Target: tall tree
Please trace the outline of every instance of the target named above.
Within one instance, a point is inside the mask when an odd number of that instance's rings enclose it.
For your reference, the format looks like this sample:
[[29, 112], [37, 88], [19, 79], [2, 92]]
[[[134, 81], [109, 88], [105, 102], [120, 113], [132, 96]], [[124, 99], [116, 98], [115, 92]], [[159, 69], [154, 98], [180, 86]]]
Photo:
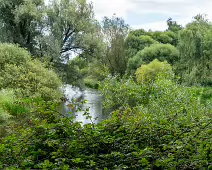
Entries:
[[112, 75], [117, 74], [123, 75], [126, 69], [127, 58], [125, 44], [125, 39], [129, 32], [129, 25], [125, 23], [125, 21], [121, 18], [115, 16], [117, 15], [113, 15], [112, 18], [104, 17], [103, 21], [103, 25], [102, 29], [106, 43], [107, 43], [107, 48], [105, 58], [105, 62], [106, 64], [109, 68]]
[[3, 31], [4, 34], [6, 34], [0, 41], [5, 42], [10, 42], [18, 44], [22, 47], [26, 48], [32, 53], [36, 52], [34, 51], [35, 47], [37, 44], [35, 38], [37, 36], [42, 33], [41, 32], [40, 27], [42, 19], [43, 19], [44, 15], [44, 4], [43, 0], [0, 0], [0, 17], [2, 25], [0, 31]]
[[98, 35], [97, 33], [100, 28], [97, 21], [94, 18], [93, 8], [91, 3], [87, 3], [86, 0], [53, 0], [50, 4], [47, 9], [47, 26], [49, 33], [48, 37], [51, 41], [49, 47], [50, 49], [55, 51], [56, 56], [57, 57], [53, 59], [58, 59], [58, 56], [62, 56], [59, 58], [64, 60], [64, 59], [68, 60], [73, 52], [77, 55], [77, 54], [81, 55], [85, 53], [93, 53], [95, 48], [97, 45], [97, 39]]
[[171, 31], [176, 33], [177, 32], [181, 30], [182, 30], [182, 26], [176, 23], [178, 22], [174, 21], [173, 20], [172, 18], [168, 18], [167, 23], [168, 27], [167, 31]]
[[211, 49], [212, 27], [212, 23], [208, 22], [208, 20], [202, 15], [196, 15], [198, 16], [194, 17], [194, 21], [188, 24], [184, 30], [180, 31], [179, 38], [178, 48], [180, 52], [180, 61], [177, 65], [178, 72], [184, 83], [191, 85], [195, 84], [208, 85], [212, 85], [212, 77], [211, 73], [212, 67], [212, 53]]

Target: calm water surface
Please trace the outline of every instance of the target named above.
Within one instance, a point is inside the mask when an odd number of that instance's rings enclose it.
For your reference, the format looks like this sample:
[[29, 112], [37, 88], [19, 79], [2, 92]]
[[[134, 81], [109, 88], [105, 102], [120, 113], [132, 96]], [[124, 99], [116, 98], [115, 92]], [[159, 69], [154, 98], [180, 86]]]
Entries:
[[[68, 101], [64, 104], [63, 111], [61, 112], [68, 114], [68, 113], [72, 113], [72, 115], [74, 115], [76, 121], [82, 122], [82, 124], [93, 123], [91, 122], [97, 123], [107, 118], [108, 114], [104, 114], [103, 111], [103, 97], [97, 90], [88, 88], [81, 90], [80, 88], [69, 85], [65, 85], [63, 89], [66, 97], [69, 101]], [[86, 118], [84, 115], [83, 117], [84, 111], [76, 111], [78, 107], [82, 108], [82, 110], [89, 109], [89, 112], [92, 117], [92, 119], [86, 119]], [[76, 103], [84, 101], [86, 100], [86, 103], [78, 106], [73, 107], [73, 105], [69, 106], [70, 103]]]

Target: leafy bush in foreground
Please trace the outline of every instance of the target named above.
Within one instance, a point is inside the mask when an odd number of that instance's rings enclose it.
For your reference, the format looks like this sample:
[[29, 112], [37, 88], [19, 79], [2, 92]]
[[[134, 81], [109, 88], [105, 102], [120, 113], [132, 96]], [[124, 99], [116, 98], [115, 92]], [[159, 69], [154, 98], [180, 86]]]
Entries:
[[89, 124], [82, 126], [78, 122], [74, 122], [72, 118], [62, 117], [54, 110], [54, 104], [49, 103], [38, 105], [36, 112], [36, 117], [31, 119], [30, 124], [25, 128], [20, 130], [4, 139], [0, 145], [0, 163], [1, 169], [8, 167], [16, 169], [99, 169], [171, 169], [182, 170], [207, 168], [210, 169], [212, 164], [212, 140], [212, 130], [211, 110], [200, 103], [198, 99], [194, 95], [193, 90], [182, 87], [170, 81], [163, 81], [157, 80], [154, 85], [150, 95], [148, 104], [138, 106], [134, 108], [124, 107], [113, 112], [111, 119], [106, 120], [97, 125]]

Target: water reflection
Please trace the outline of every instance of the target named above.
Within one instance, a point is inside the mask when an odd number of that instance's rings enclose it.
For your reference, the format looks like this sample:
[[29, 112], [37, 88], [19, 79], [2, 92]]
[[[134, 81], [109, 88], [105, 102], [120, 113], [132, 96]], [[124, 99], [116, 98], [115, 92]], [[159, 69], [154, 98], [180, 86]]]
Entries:
[[[105, 119], [106, 115], [103, 114], [102, 109], [103, 96], [96, 90], [94, 89], [86, 89], [82, 90], [77, 87], [74, 87], [70, 85], [65, 85], [64, 89], [64, 93], [66, 97], [69, 101], [66, 102], [63, 109], [63, 113], [67, 113], [71, 112], [74, 114], [75, 118], [75, 120], [84, 123], [82, 124], [93, 123], [97, 123]], [[68, 105], [71, 103], [78, 103], [81, 101], [87, 101], [87, 102], [79, 106], [83, 110], [89, 109], [90, 116], [92, 116], [91, 120], [86, 118], [84, 115], [83, 117], [84, 111], [75, 111], [78, 109], [76, 105]]]

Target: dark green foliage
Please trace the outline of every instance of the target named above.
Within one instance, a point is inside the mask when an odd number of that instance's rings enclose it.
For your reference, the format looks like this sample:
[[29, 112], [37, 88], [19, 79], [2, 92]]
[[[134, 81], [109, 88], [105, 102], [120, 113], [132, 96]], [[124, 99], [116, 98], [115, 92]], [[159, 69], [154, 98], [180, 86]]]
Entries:
[[1, 34], [5, 34], [5, 38], [1, 39], [0, 38], [0, 42], [7, 42], [16, 43], [20, 45], [21, 47], [26, 48], [32, 53], [35, 54], [35, 51], [37, 43], [35, 39], [37, 35], [38, 37], [41, 33], [42, 27], [42, 21], [44, 13], [44, 4], [43, 0], [34, 0], [30, 1], [26, 0], [1, 0], [0, 3], [0, 19], [2, 24], [1, 27], [0, 31], [2, 30]]
[[183, 29], [181, 25], [177, 24], [177, 22], [172, 20], [172, 18], [168, 18], [167, 23], [168, 27], [168, 31], [171, 31], [177, 33], [179, 31]]
[[[61, 169], [65, 170], [76, 169], [94, 169], [98, 170], [117, 169], [145, 169], [153, 170], [160, 169], [187, 170], [212, 169], [212, 113], [211, 82], [212, 28], [211, 23], [201, 15], [196, 16], [194, 21], [183, 28], [170, 18], [167, 22], [169, 30], [163, 31], [146, 31], [142, 29], [129, 32], [129, 27], [123, 19], [115, 16], [111, 18], [105, 17], [101, 25], [95, 20], [92, 5], [84, 0], [54, 0], [45, 7], [42, 0], [0, 0], [0, 42], [11, 42], [16, 43], [25, 48], [34, 55], [44, 57], [39, 60], [33, 60], [27, 51], [15, 45], [7, 44], [0, 44], [0, 169]], [[74, 114], [64, 115], [58, 111], [61, 103], [55, 103], [61, 94], [59, 89], [61, 83], [56, 74], [49, 69], [54, 66], [65, 82], [71, 83], [75, 85], [85, 85], [93, 88], [97, 88], [105, 95], [104, 108], [111, 111], [109, 118], [98, 124], [88, 124], [84, 125], [74, 120]], [[196, 87], [188, 87], [177, 84], [174, 80], [171, 65], [182, 83], [189, 85], [197, 84], [202, 86]], [[126, 68], [129, 74], [133, 75], [137, 68], [137, 84], [133, 78], [125, 76]], [[84, 113], [86, 119], [92, 120], [87, 108]], [[78, 56], [70, 62], [71, 52], [75, 52]], [[71, 107], [76, 106], [70, 102]]]
[[164, 32], [158, 31], [154, 31], [156, 32], [149, 32], [148, 34], [155, 40], [163, 44], [173, 44], [174, 46], [176, 36], [175, 33], [174, 33], [170, 31]]
[[121, 79], [117, 77], [109, 77], [100, 83], [99, 89], [105, 96], [104, 107], [108, 109], [117, 109], [120, 107], [129, 107], [127, 106], [133, 107], [137, 106], [141, 104], [144, 104], [148, 102], [148, 94], [149, 90], [140, 88], [140, 85], [136, 84], [134, 80], [131, 78], [125, 79]]
[[111, 74], [114, 75], [118, 74], [122, 76], [124, 75], [126, 69], [127, 63], [127, 58], [128, 58], [125, 46], [125, 39], [129, 31], [129, 25], [125, 23], [125, 21], [121, 18], [115, 16], [117, 15], [113, 15], [111, 18], [105, 17], [102, 23], [102, 31], [106, 42], [106, 46], [105, 53], [103, 61], [109, 69]]
[[178, 60], [179, 54], [178, 50], [173, 46], [169, 44], [154, 44], [149, 47], [147, 47], [139, 53], [136, 55], [140, 55], [140, 57], [143, 61], [144, 63], [148, 63], [154, 60], [155, 59], [157, 59], [161, 61], [166, 61], [171, 64], [172, 64]]

